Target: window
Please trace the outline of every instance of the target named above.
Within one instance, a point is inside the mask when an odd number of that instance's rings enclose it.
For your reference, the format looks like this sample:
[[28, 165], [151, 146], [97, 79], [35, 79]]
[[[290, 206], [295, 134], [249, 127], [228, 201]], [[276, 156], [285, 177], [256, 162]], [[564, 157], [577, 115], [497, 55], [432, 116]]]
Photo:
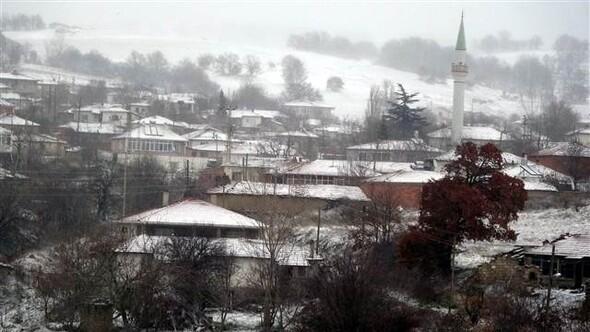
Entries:
[[127, 149], [132, 152], [135, 151], [143, 151], [164, 152], [174, 152], [175, 150], [174, 143], [172, 142], [148, 140], [131, 139], [127, 141]]

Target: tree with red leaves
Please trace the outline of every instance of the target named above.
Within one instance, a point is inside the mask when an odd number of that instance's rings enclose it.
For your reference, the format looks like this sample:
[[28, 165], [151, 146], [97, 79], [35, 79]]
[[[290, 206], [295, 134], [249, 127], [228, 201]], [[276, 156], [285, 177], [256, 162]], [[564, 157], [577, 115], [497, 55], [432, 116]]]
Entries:
[[524, 208], [527, 195], [522, 181], [502, 173], [503, 163], [501, 152], [492, 143], [479, 147], [469, 142], [456, 147], [456, 158], [445, 167], [447, 175], [440, 180], [427, 183], [423, 188], [420, 213], [417, 225], [410, 230], [399, 242], [401, 257], [410, 265], [419, 266], [427, 272], [451, 272], [451, 255], [455, 246], [465, 240], [513, 240], [516, 236], [509, 226], [510, 222], [518, 218], [518, 212]]

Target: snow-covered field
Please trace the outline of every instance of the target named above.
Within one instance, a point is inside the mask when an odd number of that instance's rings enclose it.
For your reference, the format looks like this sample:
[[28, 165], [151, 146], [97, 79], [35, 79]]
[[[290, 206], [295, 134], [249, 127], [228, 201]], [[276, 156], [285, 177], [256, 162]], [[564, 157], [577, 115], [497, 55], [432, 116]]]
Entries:
[[[385, 80], [403, 84], [410, 91], [419, 91], [423, 106], [449, 108], [452, 103], [452, 81], [448, 80], [445, 84], [430, 84], [423, 81], [415, 74], [377, 65], [365, 60], [357, 61], [293, 50], [286, 47], [260, 47], [250, 43], [208, 39], [197, 34], [189, 37], [181, 37], [177, 35], [133, 35], [105, 30], [92, 30], [88, 29], [65, 35], [65, 42], [86, 52], [95, 49], [112, 59], [123, 61], [133, 49], [143, 53], [161, 50], [172, 63], [187, 57], [194, 60], [201, 54], [208, 53], [215, 55], [230, 52], [243, 56], [250, 54], [257, 56], [263, 64], [263, 73], [256, 78], [254, 82], [263, 86], [271, 94], [278, 95], [283, 88], [280, 65], [281, 59], [288, 54], [292, 54], [303, 60], [308, 70], [309, 81], [322, 92], [326, 103], [334, 105], [338, 116], [357, 119], [363, 116], [367, 99], [371, 86], [380, 84]], [[508, 98], [504, 97], [501, 91], [480, 86], [474, 86], [466, 92], [466, 109], [478, 112], [499, 115], [521, 114], [521, 109], [514, 96]], [[45, 54], [45, 44], [55, 36], [53, 29], [29, 32], [3, 32], [7, 37], [23, 43], [28, 43], [41, 54]], [[236, 90], [242, 82], [242, 78], [220, 76], [214, 73], [210, 73], [213, 79], [227, 90]], [[326, 91], [326, 80], [332, 76], [340, 76], [344, 82], [344, 89], [338, 93]], [[449, 111], [441, 109], [439, 115], [444, 118], [448, 117]]]

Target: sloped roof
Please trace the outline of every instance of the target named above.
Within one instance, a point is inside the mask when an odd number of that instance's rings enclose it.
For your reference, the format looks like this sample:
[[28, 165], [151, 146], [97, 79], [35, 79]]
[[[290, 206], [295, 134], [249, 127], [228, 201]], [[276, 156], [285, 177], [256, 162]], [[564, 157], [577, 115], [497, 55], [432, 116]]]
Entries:
[[543, 182], [537, 181], [531, 181], [523, 180], [524, 185], [524, 189], [527, 191], [543, 191], [556, 192], [558, 191], [556, 187], [552, 185]]
[[231, 118], [239, 118], [251, 116], [254, 117], [259, 117], [271, 119], [279, 117], [284, 117], [284, 116], [280, 111], [272, 110], [263, 110], [256, 109], [252, 110], [233, 110], [230, 112], [231, 116]]
[[[224, 250], [226, 256], [231, 257], [251, 258], [262, 259], [269, 259], [270, 255], [263, 241], [258, 239], [230, 238], [216, 238], [210, 240], [212, 245], [220, 245]], [[166, 236], [156, 236], [140, 235], [133, 238], [119, 250], [120, 252], [139, 253], [157, 253], [159, 247], [166, 243], [171, 241], [172, 237]], [[281, 247], [278, 253], [278, 264], [285, 266], [309, 266], [307, 259], [310, 253], [304, 248], [295, 244], [289, 244]]]
[[230, 227], [235, 228], [256, 229], [260, 227], [257, 221], [253, 219], [240, 214], [201, 200], [193, 200], [189, 199], [157, 209], [150, 210], [124, 218], [116, 222], [122, 223], [149, 224], [196, 226]]
[[444, 152], [437, 148], [427, 145], [423, 140], [417, 139], [411, 139], [409, 140], [388, 140], [377, 142], [367, 143], [358, 145], [350, 146], [345, 149], [350, 150], [367, 150], [390, 151], [412, 151], [437, 152]]
[[[502, 158], [504, 162], [505, 165], [514, 165], [521, 164], [522, 157], [520, 157], [514, 154], [506, 152], [502, 152]], [[455, 154], [455, 150], [451, 150], [447, 152], [432, 159], [439, 161], [450, 161], [455, 160], [459, 157]]]
[[32, 121], [24, 119], [15, 115], [9, 114], [3, 114], [1, 115], [0, 116], [0, 124], [2, 125], [19, 126], [26, 126], [37, 127], [40, 125]]
[[89, 134], [96, 134], [113, 135], [122, 133], [124, 130], [120, 127], [113, 124], [107, 123], [93, 123], [79, 122], [81, 123], [75, 122], [69, 122], [65, 124], [58, 127], [70, 129], [77, 132]]
[[279, 133], [274, 135], [274, 136], [281, 137], [294, 137], [313, 138], [317, 138], [319, 137], [315, 134], [303, 129], [296, 131], [288, 131]]
[[[579, 234], [577, 235], [572, 235], [556, 241], [554, 241], [555, 247], [555, 255], [566, 258], [577, 259], [585, 257], [590, 257], [590, 234]], [[548, 243], [542, 246], [530, 248], [525, 248], [526, 254], [550, 256], [552, 251], [552, 245]]]
[[360, 188], [355, 186], [323, 185], [295, 185], [251, 182], [243, 181], [241, 182], [234, 182], [230, 184], [210, 189], [207, 193], [212, 194], [247, 195], [261, 195], [306, 198], [314, 198], [332, 201], [342, 200], [365, 201], [369, 200]]
[[[462, 133], [462, 140], [490, 141], [502, 141], [511, 140], [511, 138], [508, 134], [500, 132], [500, 131], [492, 127], [476, 126], [463, 126]], [[428, 138], [451, 138], [451, 128], [442, 128], [426, 134]]]
[[163, 125], [179, 127], [184, 127], [188, 128], [189, 126], [186, 122], [182, 122], [174, 121], [162, 116], [156, 115], [155, 116], [151, 116], [140, 119], [133, 122], [134, 123], [136, 123], [144, 125], [150, 124]]
[[118, 136], [114, 137], [114, 139], [150, 139], [166, 141], [170, 141], [187, 142], [187, 139], [177, 134], [168, 128], [168, 126], [156, 125], [142, 125]]
[[325, 104], [316, 102], [300, 101], [294, 101], [292, 102], [288, 102], [283, 104], [283, 106], [288, 107], [307, 107], [320, 108], [333, 109], [336, 107], [329, 105]]
[[37, 79], [27, 76], [19, 74], [13, 73], [2, 72], [1, 74], [0, 72], [0, 79], [5, 80], [19, 80], [34, 81], [38, 81]]
[[365, 182], [382, 183], [399, 183], [418, 184], [422, 184], [426, 183], [430, 181], [435, 181], [443, 178], [444, 174], [438, 172], [422, 170], [412, 170], [410, 171], [400, 171], [385, 175], [379, 176], [365, 180]]
[[541, 156], [567, 156], [586, 157], [590, 157], [590, 147], [578, 143], [562, 142], [555, 142], [546, 149], [539, 151], [534, 155]]
[[411, 163], [395, 162], [368, 162], [360, 161], [338, 160], [325, 160], [319, 159], [313, 161], [292, 165], [287, 169], [281, 171], [285, 174], [300, 175], [333, 176], [357, 176], [361, 177], [372, 176], [376, 176], [385, 173], [395, 172], [401, 170], [411, 170]]
[[0, 99], [0, 106], [7, 107], [14, 107], [14, 105], [7, 101], [3, 99]]
[[190, 140], [209, 140], [216, 141], [214, 140], [223, 141], [227, 141], [227, 134], [220, 130], [210, 127], [209, 128], [201, 129], [193, 131], [182, 136]]

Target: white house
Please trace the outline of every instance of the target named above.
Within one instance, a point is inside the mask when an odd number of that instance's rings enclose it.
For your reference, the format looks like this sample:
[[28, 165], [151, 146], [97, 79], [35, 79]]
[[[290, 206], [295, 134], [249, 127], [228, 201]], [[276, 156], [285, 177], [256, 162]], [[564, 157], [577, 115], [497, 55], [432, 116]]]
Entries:
[[[461, 143], [470, 142], [479, 145], [483, 145], [489, 143], [495, 144], [497, 146], [501, 147], [512, 140], [512, 137], [508, 134], [491, 127], [479, 126], [463, 126], [461, 133]], [[452, 132], [451, 128], [442, 128], [429, 133], [426, 135], [428, 144], [434, 147], [442, 149], [446, 149], [452, 146], [451, 141], [451, 136]]]
[[301, 118], [325, 119], [331, 117], [332, 113], [335, 108], [334, 106], [329, 105], [317, 102], [299, 101], [294, 101], [292, 102], [284, 103], [282, 107], [283, 112], [290, 115]]
[[346, 147], [346, 153], [347, 159], [357, 161], [383, 161], [406, 162], [413, 162], [430, 158], [443, 153], [443, 151], [435, 147], [428, 145], [419, 139], [413, 139], [409, 140], [388, 140], [368, 143]]

